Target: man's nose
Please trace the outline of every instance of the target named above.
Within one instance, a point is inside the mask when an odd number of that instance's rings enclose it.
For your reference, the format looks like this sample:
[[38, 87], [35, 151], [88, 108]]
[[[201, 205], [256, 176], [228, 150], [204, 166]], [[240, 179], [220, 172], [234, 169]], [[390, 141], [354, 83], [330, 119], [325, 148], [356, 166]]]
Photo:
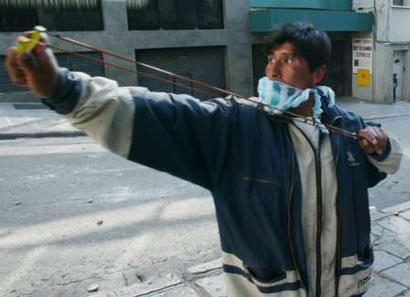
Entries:
[[265, 75], [270, 79], [274, 79], [280, 77], [280, 62], [276, 61], [270, 61], [266, 66], [265, 71]]

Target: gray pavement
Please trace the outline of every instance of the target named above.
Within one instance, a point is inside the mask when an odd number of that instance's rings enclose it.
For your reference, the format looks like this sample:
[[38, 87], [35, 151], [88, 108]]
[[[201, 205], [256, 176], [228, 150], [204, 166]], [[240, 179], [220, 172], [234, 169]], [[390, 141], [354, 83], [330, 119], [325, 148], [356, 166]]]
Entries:
[[[387, 297], [404, 296], [410, 297], [410, 201], [393, 207], [381, 210], [371, 209], [372, 223], [372, 238], [375, 254], [375, 270], [370, 291], [365, 295], [369, 297]], [[223, 278], [220, 258], [197, 266], [190, 267], [178, 274], [159, 274], [143, 280], [135, 275], [128, 275], [123, 271], [114, 273], [103, 279], [89, 279], [88, 288], [82, 288], [84, 296], [105, 297], [117, 296], [126, 297], [148, 296], [179, 297], [187, 296], [198, 297], [225, 297]], [[80, 131], [70, 126], [62, 117], [47, 109], [41, 103], [27, 102], [0, 102], [0, 140], [28, 137], [69, 136], [83, 135]], [[338, 104], [347, 109], [359, 113], [366, 119], [377, 119], [410, 115], [410, 102], [399, 102], [395, 104], [376, 104], [345, 97], [337, 99]]]

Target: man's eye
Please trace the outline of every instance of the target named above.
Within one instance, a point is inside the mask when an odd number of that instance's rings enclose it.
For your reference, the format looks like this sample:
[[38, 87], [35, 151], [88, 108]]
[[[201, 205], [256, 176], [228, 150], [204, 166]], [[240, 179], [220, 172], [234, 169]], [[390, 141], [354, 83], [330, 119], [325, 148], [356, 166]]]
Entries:
[[294, 62], [294, 58], [292, 57], [286, 57], [284, 60], [286, 64], [292, 64]]

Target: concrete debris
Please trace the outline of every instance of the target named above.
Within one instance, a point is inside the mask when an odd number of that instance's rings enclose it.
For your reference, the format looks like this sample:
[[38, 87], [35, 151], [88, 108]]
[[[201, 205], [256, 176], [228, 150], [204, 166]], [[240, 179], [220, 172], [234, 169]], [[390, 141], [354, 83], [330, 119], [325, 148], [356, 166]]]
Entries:
[[90, 285], [89, 286], [87, 290], [89, 292], [96, 292], [98, 291], [100, 287], [99, 284], [95, 283]]

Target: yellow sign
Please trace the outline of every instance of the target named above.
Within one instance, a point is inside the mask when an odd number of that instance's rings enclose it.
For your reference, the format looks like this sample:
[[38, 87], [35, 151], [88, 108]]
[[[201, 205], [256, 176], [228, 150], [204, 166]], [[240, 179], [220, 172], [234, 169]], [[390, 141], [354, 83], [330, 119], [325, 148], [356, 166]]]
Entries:
[[369, 69], [358, 69], [357, 72], [357, 85], [359, 86], [368, 87], [370, 86], [370, 82], [371, 78], [370, 71]]

